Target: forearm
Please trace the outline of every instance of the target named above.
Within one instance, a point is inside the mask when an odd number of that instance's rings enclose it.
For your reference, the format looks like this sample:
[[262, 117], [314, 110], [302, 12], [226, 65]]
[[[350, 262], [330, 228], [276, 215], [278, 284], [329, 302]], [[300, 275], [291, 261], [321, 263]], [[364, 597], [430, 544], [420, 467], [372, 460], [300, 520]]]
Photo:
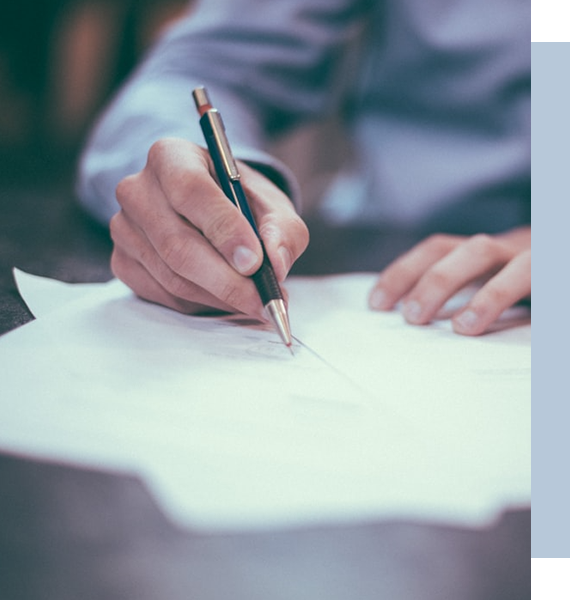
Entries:
[[[87, 209], [100, 221], [107, 222], [118, 208], [115, 197], [115, 188], [123, 177], [141, 170], [146, 163], [148, 150], [156, 140], [171, 137], [183, 138], [199, 144], [203, 143], [191, 97], [192, 84], [183, 77], [170, 77], [166, 79], [147, 81], [143, 78], [135, 80], [123, 90], [102, 116], [93, 131], [80, 160], [77, 188], [78, 197]], [[232, 106], [232, 122], [244, 124], [244, 130], [234, 137], [240, 141], [234, 144], [235, 156], [257, 167], [287, 193], [295, 202], [299, 202], [297, 185], [293, 176], [287, 167], [260, 149], [264, 143], [262, 138], [256, 134], [256, 124], [247, 112], [239, 110], [238, 104], [227, 102], [228, 106]]]
[[296, 184], [289, 171], [265, 151], [275, 130], [293, 125], [300, 120], [323, 114], [338, 97], [327, 84], [315, 83], [325, 73], [334, 73], [338, 46], [346, 43], [351, 34], [339, 35], [339, 21], [352, 3], [345, 0], [313, 0], [312, 4], [320, 10], [319, 19], [300, 17], [296, 0], [276, 2], [271, 9], [282, 14], [282, 22], [272, 24], [268, 33], [268, 18], [260, 16], [255, 4], [248, 8], [247, 0], [239, 5], [247, 13], [248, 19], [231, 16], [235, 4], [219, 1], [203, 4], [198, 14], [183, 20], [163, 37], [98, 121], [81, 157], [77, 190], [79, 198], [97, 218], [105, 222], [116, 212], [115, 187], [124, 176], [141, 171], [146, 162], [148, 150], [155, 141], [168, 137], [182, 138], [198, 144], [203, 144], [191, 98], [192, 88], [205, 84], [216, 102], [223, 110], [225, 123], [236, 157], [257, 166], [298, 203]]

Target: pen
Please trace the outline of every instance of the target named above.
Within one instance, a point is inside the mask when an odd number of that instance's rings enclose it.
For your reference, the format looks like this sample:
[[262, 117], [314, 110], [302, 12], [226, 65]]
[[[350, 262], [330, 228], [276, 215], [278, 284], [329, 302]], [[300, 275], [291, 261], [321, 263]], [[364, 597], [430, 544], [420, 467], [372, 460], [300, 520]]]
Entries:
[[263, 253], [263, 260], [260, 268], [251, 276], [255, 284], [263, 304], [275, 328], [286, 346], [291, 350], [292, 340], [288, 315], [281, 290], [249, 206], [240, 180], [240, 176], [225, 133], [225, 128], [220, 114], [217, 109], [212, 106], [207, 91], [204, 87], [197, 87], [192, 93], [200, 118], [200, 125], [210, 154], [213, 161], [218, 179], [223, 191], [228, 198], [240, 211], [245, 217], [258, 237]]

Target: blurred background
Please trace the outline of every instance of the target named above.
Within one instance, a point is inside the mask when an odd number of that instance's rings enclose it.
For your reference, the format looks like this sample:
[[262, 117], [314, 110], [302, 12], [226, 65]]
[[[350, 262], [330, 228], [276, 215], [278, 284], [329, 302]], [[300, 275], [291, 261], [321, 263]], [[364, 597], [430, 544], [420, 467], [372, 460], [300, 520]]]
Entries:
[[74, 170], [78, 151], [97, 112], [164, 28], [193, 4], [183, 0], [22, 0], [15, 2], [3, 2], [0, 11], [0, 184], [15, 184], [36, 185], [56, 179], [70, 179]]
[[[0, 11], [0, 185], [2, 190], [25, 187], [34, 188], [49, 185], [72, 192], [77, 158], [88, 131], [98, 113], [160, 34], [184, 12], [192, 10], [194, 0], [21, 0], [17, 2], [4, 2]], [[307, 126], [277, 141], [272, 151], [288, 164], [299, 179], [307, 209], [316, 204], [346, 152], [343, 134], [336, 120], [328, 120], [313, 126]]]
[[0, 10], [0, 335], [28, 322], [33, 318], [18, 292], [12, 272], [14, 267], [36, 274], [69, 282], [100, 282], [112, 278], [109, 262], [112, 246], [108, 230], [84, 213], [74, 194], [77, 160], [87, 132], [99, 111], [164, 28], [192, 5], [185, 0], [18, 0], [14, 2], [2, 2]]

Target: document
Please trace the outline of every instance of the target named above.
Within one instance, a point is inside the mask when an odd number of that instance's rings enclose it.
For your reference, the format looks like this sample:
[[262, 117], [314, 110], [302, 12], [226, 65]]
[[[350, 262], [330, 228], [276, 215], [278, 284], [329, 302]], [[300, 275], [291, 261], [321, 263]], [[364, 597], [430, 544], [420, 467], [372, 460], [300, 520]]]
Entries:
[[290, 279], [287, 284], [295, 356], [291, 356], [271, 327], [240, 316], [190, 317], [138, 299], [118, 280], [103, 284], [66, 284], [17, 273], [19, 290], [38, 319], [0, 338], [0, 450], [73, 464], [138, 474], [170, 517], [181, 524], [210, 531], [277, 527], [395, 517], [431, 519], [464, 524], [490, 521], [503, 509], [530, 504], [530, 325], [527, 313], [504, 314], [503, 329], [479, 338], [464, 338], [453, 333], [446, 319], [421, 328], [406, 325], [399, 314], [368, 311], [365, 298], [376, 276], [369, 274]]

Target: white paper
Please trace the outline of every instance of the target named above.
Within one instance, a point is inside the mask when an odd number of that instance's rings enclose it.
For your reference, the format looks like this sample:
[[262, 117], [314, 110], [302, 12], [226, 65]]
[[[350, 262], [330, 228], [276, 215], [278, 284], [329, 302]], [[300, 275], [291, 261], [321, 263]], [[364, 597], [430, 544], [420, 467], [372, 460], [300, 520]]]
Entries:
[[[73, 284], [27, 273], [17, 269], [13, 269], [13, 274], [21, 296], [25, 301], [29, 309], [36, 318], [43, 316], [53, 311], [61, 308], [66, 304], [74, 300], [79, 299], [96, 289], [92, 284]], [[105, 285], [122, 285], [116, 280], [112, 280]], [[99, 288], [106, 284], [96, 284]]]
[[182, 524], [209, 529], [237, 529], [396, 516], [470, 523], [491, 519], [503, 508], [530, 503], [530, 325], [522, 325], [475, 339], [453, 335], [446, 320], [421, 328], [405, 325], [398, 313], [373, 313], [366, 309], [366, 296], [375, 276], [364, 274], [288, 281], [292, 330], [299, 342], [292, 358], [271, 329], [241, 318], [194, 318], [138, 300], [120, 281], [84, 286], [65, 295], [64, 286], [18, 274], [18, 284], [31, 308], [35, 303], [31, 296], [47, 296], [57, 287], [59, 308], [44, 303], [38, 320], [0, 338], [1, 397], [0, 402], [0, 449], [73, 463], [140, 473], [168, 514]]

